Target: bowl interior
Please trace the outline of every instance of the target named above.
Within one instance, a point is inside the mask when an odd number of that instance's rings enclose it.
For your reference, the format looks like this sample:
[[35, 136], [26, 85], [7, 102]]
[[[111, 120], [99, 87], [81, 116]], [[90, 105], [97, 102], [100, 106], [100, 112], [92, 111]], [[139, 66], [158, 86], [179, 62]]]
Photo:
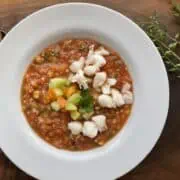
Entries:
[[[16, 84], [16, 100], [18, 103], [18, 110], [21, 115], [21, 119], [18, 119], [16, 123], [18, 127], [22, 127], [21, 131], [23, 132], [25, 137], [28, 135], [31, 139], [28, 141], [33, 141], [39, 144], [41, 148], [49, 148], [53, 151], [61, 151], [69, 156], [69, 153], [76, 158], [78, 153], [78, 160], [82, 155], [82, 158], [90, 158], [95, 157], [106, 152], [109, 152], [112, 147], [116, 146], [116, 144], [122, 144], [128, 134], [126, 128], [128, 128], [131, 121], [131, 114], [125, 126], [127, 126], [124, 130], [124, 128], [111, 140], [102, 147], [95, 149], [83, 152], [71, 152], [63, 150], [58, 150], [50, 145], [46, 143], [31, 129], [24, 116], [21, 109], [20, 96], [20, 91], [22, 83], [23, 76], [28, 66], [31, 62], [34, 56], [35, 56], [45, 48], [52, 44], [64, 39], [73, 38], [79, 38], [92, 39], [97, 41], [111, 48], [117, 52], [124, 60], [128, 67], [133, 80], [135, 80], [133, 73], [133, 62], [132, 58], [126, 49], [121, 42], [114, 38], [109, 36], [105, 33], [95, 29], [75, 28], [69, 28], [67, 29], [62, 29], [55, 32], [49, 32], [49, 34], [43, 36], [31, 46], [25, 50], [26, 51], [18, 63], [16, 74], [17, 79]], [[125, 133], [127, 135], [122, 135]], [[135, 95], [136, 98], [136, 92]], [[133, 131], [128, 131], [131, 132]]]

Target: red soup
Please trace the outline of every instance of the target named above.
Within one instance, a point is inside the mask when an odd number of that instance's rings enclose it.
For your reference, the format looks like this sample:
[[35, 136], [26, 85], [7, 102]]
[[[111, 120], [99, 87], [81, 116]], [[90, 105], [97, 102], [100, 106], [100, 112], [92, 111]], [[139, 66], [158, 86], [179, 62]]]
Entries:
[[34, 131], [44, 140], [57, 148], [73, 151], [89, 150], [94, 148], [103, 146], [120, 131], [125, 124], [131, 112], [133, 101], [133, 96], [132, 79], [125, 64], [120, 56], [111, 49], [93, 40], [87, 39], [68, 39], [49, 46], [33, 59], [26, 72], [23, 79], [21, 94], [22, 109], [28, 122]]

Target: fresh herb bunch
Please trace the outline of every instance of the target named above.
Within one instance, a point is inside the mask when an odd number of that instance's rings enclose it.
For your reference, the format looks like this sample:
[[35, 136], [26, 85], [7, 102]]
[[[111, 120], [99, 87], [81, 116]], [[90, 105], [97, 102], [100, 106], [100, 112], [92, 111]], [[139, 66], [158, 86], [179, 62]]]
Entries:
[[172, 13], [176, 18], [180, 18], [180, 3], [178, 3], [174, 0], [172, 0]]
[[180, 45], [180, 34], [178, 33], [173, 37], [167, 32], [166, 27], [161, 24], [158, 17], [157, 13], [155, 13], [155, 14], [148, 18], [146, 22], [142, 22], [142, 21], [138, 23], [140, 27], [144, 30], [154, 43], [158, 49], [166, 65], [169, 72], [173, 72], [176, 73], [177, 77], [180, 77], [180, 57], [177, 53], [177, 51]]

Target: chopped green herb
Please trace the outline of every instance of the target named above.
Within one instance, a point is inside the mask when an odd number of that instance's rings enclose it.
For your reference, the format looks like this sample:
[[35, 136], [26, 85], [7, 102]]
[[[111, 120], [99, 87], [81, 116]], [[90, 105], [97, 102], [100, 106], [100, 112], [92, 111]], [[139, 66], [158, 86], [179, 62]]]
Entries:
[[88, 46], [85, 44], [81, 43], [79, 46], [79, 50], [82, 51], [88, 51]]
[[59, 53], [57, 53], [51, 50], [47, 51], [42, 55], [47, 62], [50, 58], [51, 57], [58, 57], [59, 55]]
[[81, 98], [82, 96], [80, 103], [80, 112], [82, 113], [86, 113], [93, 112], [93, 108], [94, 110], [93, 106], [94, 106], [93, 102], [93, 98], [90, 94], [89, 90], [87, 88], [86, 90], [82, 90], [81, 93]]
[[76, 93], [74, 94], [68, 98], [68, 102], [72, 103], [73, 104], [78, 105], [81, 100], [81, 95], [78, 93]]

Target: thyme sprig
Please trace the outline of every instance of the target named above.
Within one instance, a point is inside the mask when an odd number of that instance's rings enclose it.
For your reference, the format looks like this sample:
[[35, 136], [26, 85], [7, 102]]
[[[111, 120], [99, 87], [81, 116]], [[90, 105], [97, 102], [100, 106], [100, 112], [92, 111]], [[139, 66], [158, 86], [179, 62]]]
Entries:
[[177, 53], [177, 51], [180, 46], [180, 34], [178, 33], [174, 35], [176, 36], [171, 36], [167, 31], [166, 27], [160, 23], [157, 13], [154, 14], [148, 18], [146, 22], [143, 22], [141, 21], [138, 23], [140, 27], [144, 30], [154, 43], [158, 49], [164, 61], [169, 72], [173, 72], [178, 76], [176, 77], [180, 77], [180, 57]]
[[172, 13], [176, 18], [180, 18], [180, 3], [178, 3], [174, 0], [172, 0]]

